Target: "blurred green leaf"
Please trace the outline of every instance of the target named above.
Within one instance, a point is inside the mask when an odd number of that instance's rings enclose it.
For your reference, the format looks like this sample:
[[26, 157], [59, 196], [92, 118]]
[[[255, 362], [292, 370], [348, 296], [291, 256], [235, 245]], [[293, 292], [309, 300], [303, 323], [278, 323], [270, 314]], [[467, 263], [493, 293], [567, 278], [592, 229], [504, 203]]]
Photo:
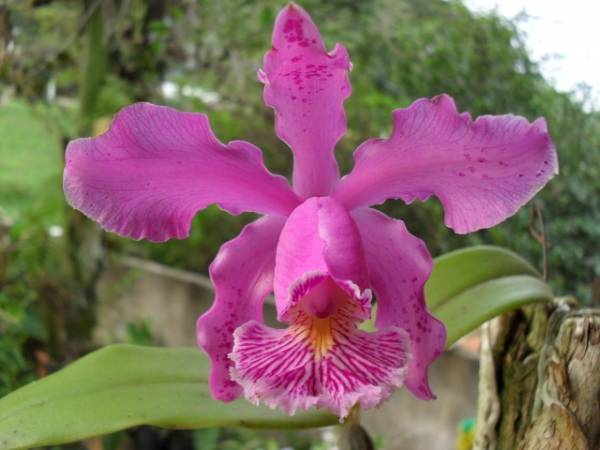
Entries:
[[209, 450], [217, 450], [218, 446], [219, 436], [221, 432], [220, 428], [207, 428], [203, 429], [194, 431], [194, 444], [196, 449]]
[[265, 407], [256, 407], [242, 399], [228, 404], [211, 399], [208, 389], [209, 361], [199, 350], [190, 348], [154, 348], [125, 345], [113, 345], [92, 353], [62, 370], [46, 378], [23, 387], [0, 400], [0, 449], [4, 450], [65, 443], [144, 424], [177, 429], [188, 429], [227, 426], [239, 426], [255, 428], [301, 428], [337, 424], [337, 417], [323, 411], [312, 411], [291, 417]]

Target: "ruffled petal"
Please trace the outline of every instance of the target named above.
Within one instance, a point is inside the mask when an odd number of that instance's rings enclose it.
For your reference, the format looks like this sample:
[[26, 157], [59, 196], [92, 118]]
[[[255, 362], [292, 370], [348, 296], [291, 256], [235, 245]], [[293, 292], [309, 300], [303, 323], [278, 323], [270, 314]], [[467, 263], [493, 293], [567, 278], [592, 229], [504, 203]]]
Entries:
[[299, 296], [294, 293], [307, 280], [314, 280], [315, 275], [331, 276], [342, 288], [353, 289], [348, 282], [354, 285], [360, 290], [367, 288], [368, 279], [362, 244], [356, 225], [348, 213], [338, 202], [328, 197], [314, 197], [306, 201], [293, 211], [287, 220], [280, 237], [277, 249], [274, 288], [279, 320], [286, 321], [286, 312], [294, 306]]
[[424, 295], [424, 286], [432, 270], [433, 261], [424, 243], [408, 232], [403, 222], [399, 220], [395, 220], [376, 210], [362, 209], [352, 213], [362, 236], [368, 267], [371, 287], [374, 291], [378, 304], [376, 323], [377, 328], [399, 327], [407, 331], [410, 338], [410, 350], [412, 355], [404, 385], [416, 396], [423, 399], [435, 398], [428, 384], [427, 373], [428, 367], [445, 349], [446, 333], [444, 325], [429, 313], [426, 307]]
[[256, 404], [263, 402], [273, 408], [279, 407], [292, 416], [298, 408], [307, 409], [313, 406], [328, 408], [336, 413], [343, 419], [355, 403], [360, 403], [363, 408], [369, 408], [377, 405], [390, 396], [394, 389], [402, 385], [409, 357], [407, 336], [403, 330], [394, 328], [368, 333], [357, 330], [353, 320], [355, 316], [354, 308], [361, 308], [352, 302], [348, 302], [338, 313], [327, 319], [316, 319], [305, 314], [296, 320], [293, 326], [284, 330], [271, 329], [257, 322], [248, 322], [235, 331], [235, 346], [230, 358], [236, 362], [231, 375], [243, 387], [246, 398]]
[[64, 188], [66, 196], [71, 205], [102, 225], [106, 229], [136, 239], [146, 238], [153, 241], [162, 241], [172, 238], [188, 237], [192, 218], [197, 211], [213, 203], [234, 214], [246, 211], [286, 215], [300, 202], [283, 177], [274, 176], [265, 169], [260, 150], [248, 142], [234, 141], [225, 146], [218, 141], [210, 128], [207, 117], [203, 114], [179, 112], [171, 108], [144, 103], [139, 103], [125, 108], [116, 116], [108, 132], [96, 138], [77, 139], [69, 143], [66, 153], [66, 165], [64, 173]]
[[264, 71], [259, 71], [259, 79], [265, 83], [264, 98], [266, 105], [275, 109], [275, 127], [278, 136], [291, 147], [294, 155], [294, 166], [293, 183], [296, 192], [304, 198], [329, 194], [339, 177], [339, 170], [333, 152], [336, 143], [346, 131], [346, 118], [343, 106], [344, 100], [350, 95], [351, 89], [348, 74], [350, 63], [348, 55], [344, 47], [338, 44], [331, 54], [327, 53], [318, 29], [308, 14], [299, 6], [292, 4], [282, 10], [278, 16], [274, 27], [271, 50], [266, 53], [264, 60]]
[[393, 113], [394, 129], [390, 139], [375, 139], [364, 142], [355, 152], [355, 166], [352, 172], [342, 179], [334, 196], [350, 209], [382, 203], [388, 198], [400, 198], [408, 203], [416, 199], [425, 200], [432, 195], [438, 196], [444, 208], [446, 225], [459, 233], [466, 233], [493, 226], [511, 216], [537, 193], [558, 171], [557, 155], [547, 130], [545, 121], [541, 118], [532, 123], [521, 117], [509, 115], [499, 116], [482, 116], [473, 122], [468, 113], [459, 114], [453, 101], [447, 94], [430, 99], [420, 99], [405, 109], [398, 109]]
[[264, 300], [273, 290], [273, 275], [276, 244], [285, 220], [280, 217], [266, 216], [246, 226], [238, 237], [224, 244], [210, 267], [210, 275], [216, 291], [216, 295], [213, 306], [197, 320], [197, 335], [198, 345], [211, 357], [212, 365], [210, 379], [210, 388], [214, 398], [224, 401], [234, 400], [241, 392], [240, 386], [230, 379], [229, 372], [232, 363], [228, 356], [233, 347], [233, 334], [235, 329], [244, 323], [251, 320], [262, 322], [262, 311]]

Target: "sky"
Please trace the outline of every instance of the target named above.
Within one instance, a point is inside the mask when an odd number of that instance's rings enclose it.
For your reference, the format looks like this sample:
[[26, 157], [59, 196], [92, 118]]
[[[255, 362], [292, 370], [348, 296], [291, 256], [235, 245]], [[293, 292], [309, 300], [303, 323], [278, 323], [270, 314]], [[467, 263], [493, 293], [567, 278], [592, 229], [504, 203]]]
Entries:
[[593, 102], [587, 106], [600, 111], [600, 0], [464, 0], [465, 4], [474, 12], [487, 12], [495, 9], [501, 15], [508, 18], [513, 18], [523, 11], [527, 13], [529, 19], [519, 21], [519, 28], [524, 32], [526, 44], [534, 61], [538, 62], [545, 77], [552, 82], [557, 89], [563, 91], [572, 91], [581, 81], [592, 87]]

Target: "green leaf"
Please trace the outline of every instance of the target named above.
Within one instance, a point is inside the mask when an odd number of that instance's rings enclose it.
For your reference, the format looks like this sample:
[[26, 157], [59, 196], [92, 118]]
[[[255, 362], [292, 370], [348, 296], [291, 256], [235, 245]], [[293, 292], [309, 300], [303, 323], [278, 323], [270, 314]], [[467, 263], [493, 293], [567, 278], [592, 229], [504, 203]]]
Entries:
[[447, 349], [459, 339], [486, 321], [507, 311], [535, 302], [552, 301], [553, 294], [548, 285], [540, 279], [537, 270], [517, 254], [503, 248], [490, 246], [478, 246], [455, 251], [436, 258], [434, 269], [425, 289], [427, 304], [431, 312], [444, 323], [447, 329]]
[[492, 246], [475, 246], [454, 251], [440, 256], [436, 258], [433, 272], [426, 285], [425, 291], [428, 307], [433, 310], [440, 304], [469, 288], [490, 280], [513, 275], [530, 275], [536, 277], [540, 276], [539, 272], [528, 262], [518, 255], [504, 248]]
[[276, 410], [254, 406], [243, 399], [227, 404], [211, 399], [208, 389], [209, 360], [198, 350], [190, 348], [155, 348], [126, 345], [113, 345], [92, 353], [56, 373], [22, 388], [0, 399], [0, 449], [4, 450], [65, 443], [144, 424], [177, 429], [192, 429], [222, 426], [240, 426], [256, 428], [299, 428], [323, 426], [337, 423], [337, 417], [325, 412], [316, 410], [290, 417]]
[[447, 329], [447, 349], [459, 339], [485, 322], [503, 313], [532, 303], [545, 302], [553, 300], [553, 294], [548, 285], [541, 280], [530, 276], [523, 275], [504, 277], [482, 283], [472, 288], [466, 290], [433, 308], [432, 313], [444, 323]]

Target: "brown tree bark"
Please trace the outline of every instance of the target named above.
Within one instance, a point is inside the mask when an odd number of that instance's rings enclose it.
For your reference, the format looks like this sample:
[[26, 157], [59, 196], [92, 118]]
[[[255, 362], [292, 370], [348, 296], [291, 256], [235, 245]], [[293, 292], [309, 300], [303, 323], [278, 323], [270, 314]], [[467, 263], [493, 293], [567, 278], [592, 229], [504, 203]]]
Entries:
[[587, 450], [600, 448], [600, 310], [579, 308], [572, 300], [561, 300], [553, 304], [525, 308], [496, 319], [483, 327], [477, 427], [474, 449], [499, 450]]

